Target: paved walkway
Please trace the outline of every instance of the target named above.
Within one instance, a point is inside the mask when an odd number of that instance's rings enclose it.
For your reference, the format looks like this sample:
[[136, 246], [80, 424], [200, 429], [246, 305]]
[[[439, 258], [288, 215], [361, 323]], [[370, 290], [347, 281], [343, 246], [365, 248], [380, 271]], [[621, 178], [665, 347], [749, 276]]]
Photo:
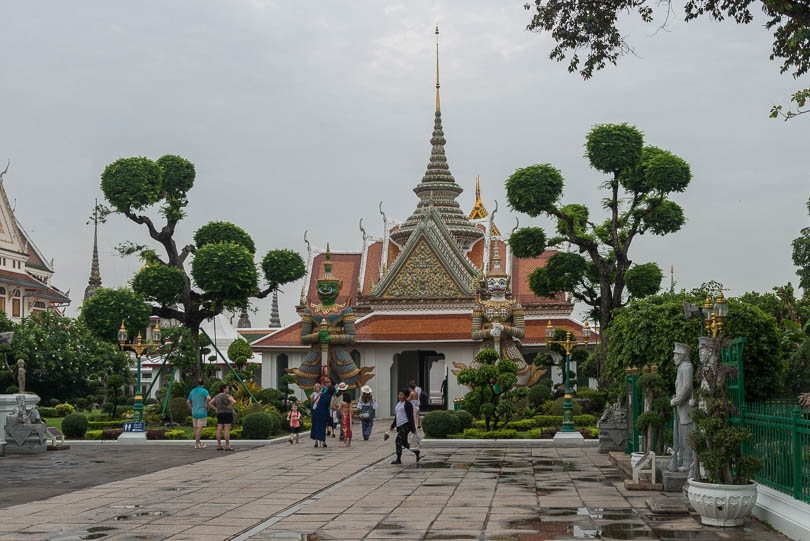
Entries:
[[[0, 540], [44, 540], [63, 541], [83, 539], [130, 540], [140, 539], [169, 540], [368, 539], [480, 539], [520, 540], [605, 538], [609, 539], [718, 540], [787, 540], [754, 520], [744, 529], [725, 530], [701, 527], [694, 515], [662, 518], [649, 515], [644, 501], [650, 497], [663, 497], [661, 493], [627, 493], [617, 470], [594, 449], [431, 449], [417, 468], [412, 454], [405, 454], [403, 466], [389, 465], [394, 445], [381, 439], [379, 429], [371, 441], [357, 441], [348, 450], [332, 439], [327, 449], [313, 449], [309, 444], [265, 446], [90, 488], [19, 506], [0, 509]], [[149, 460], [159, 460], [157, 447], [149, 449]]]

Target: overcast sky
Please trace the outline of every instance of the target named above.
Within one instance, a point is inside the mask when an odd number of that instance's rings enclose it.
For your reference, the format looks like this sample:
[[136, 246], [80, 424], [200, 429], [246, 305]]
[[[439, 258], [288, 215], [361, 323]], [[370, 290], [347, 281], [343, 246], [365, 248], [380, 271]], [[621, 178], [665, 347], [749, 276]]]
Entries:
[[[689, 219], [681, 232], [665, 237], [640, 237], [630, 254], [635, 263], [655, 261], [667, 272], [674, 263], [678, 286], [690, 288], [711, 279], [723, 282], [735, 294], [796, 281], [789, 243], [809, 221], [804, 204], [810, 195], [810, 118], [785, 122], [767, 119], [768, 109], [808, 82], [778, 75], [778, 64], [768, 60], [772, 37], [762, 26], [671, 21], [669, 31], [657, 33], [629, 17], [621, 24], [638, 56], [625, 58], [586, 82], [549, 58], [550, 37], [524, 31], [529, 18], [522, 1], [400, 1], [288, 2], [235, 0], [227, 2], [3, 2], [0, 15], [0, 160], [12, 159], [4, 186], [19, 218], [43, 251], [55, 260], [55, 285], [72, 293], [71, 313], [78, 311], [89, 271], [93, 229], [86, 225], [105, 165], [120, 157], [180, 154], [195, 163], [197, 174], [186, 218], [178, 228], [178, 244], [184, 243], [208, 220], [228, 220], [251, 233], [261, 255], [269, 249], [290, 248], [304, 253], [304, 229], [315, 246], [360, 250], [359, 217], [370, 234], [381, 235], [380, 200], [390, 218], [405, 220], [418, 201], [411, 191], [423, 175], [429, 154], [434, 104], [434, 24], [440, 24], [442, 108], [450, 169], [465, 191], [459, 198], [466, 211], [472, 207], [476, 173], [488, 208], [500, 201], [497, 223], [506, 232], [515, 224], [505, 205], [504, 180], [519, 166], [549, 162], [561, 169], [567, 181], [563, 201], [585, 203], [597, 212], [604, 178], [583, 159], [585, 134], [594, 124], [628, 122], [644, 131], [647, 143], [668, 149], [690, 162], [694, 178], [687, 192], [676, 197]], [[123, 240], [145, 241], [145, 230], [114, 215], [100, 230], [101, 272], [105, 287], [126, 284], [140, 263], [116, 256], [114, 246]], [[282, 322], [292, 323], [301, 283], [284, 287]], [[259, 302], [254, 326], [267, 325], [270, 299]], [[523, 216], [521, 225], [544, 223]]]

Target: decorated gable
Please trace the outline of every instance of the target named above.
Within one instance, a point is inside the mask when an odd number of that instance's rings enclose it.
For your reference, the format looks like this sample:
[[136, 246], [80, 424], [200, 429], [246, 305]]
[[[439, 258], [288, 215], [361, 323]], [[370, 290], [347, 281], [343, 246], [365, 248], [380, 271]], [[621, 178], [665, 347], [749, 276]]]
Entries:
[[389, 283], [388, 287], [381, 293], [381, 297], [455, 297], [465, 295], [442, 264], [439, 258], [429, 245], [425, 239], [420, 239], [418, 244]]

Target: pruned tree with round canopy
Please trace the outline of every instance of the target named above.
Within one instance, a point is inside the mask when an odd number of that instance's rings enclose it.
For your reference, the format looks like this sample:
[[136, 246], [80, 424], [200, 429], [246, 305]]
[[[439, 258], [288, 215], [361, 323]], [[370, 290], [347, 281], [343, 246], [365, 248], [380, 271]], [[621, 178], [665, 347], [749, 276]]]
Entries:
[[[152, 315], [179, 321], [190, 330], [196, 346], [199, 342], [199, 327], [202, 322], [226, 310], [236, 310], [248, 306], [251, 298], [264, 298], [280, 286], [303, 277], [305, 270], [304, 262], [297, 253], [287, 250], [270, 251], [263, 257], [262, 268], [266, 285], [261, 289], [255, 260], [255, 245], [250, 235], [236, 225], [221, 221], [213, 221], [199, 228], [194, 235], [194, 242], [180, 248], [175, 238], [177, 225], [185, 216], [189, 192], [194, 184], [196, 173], [193, 164], [180, 156], [166, 155], [154, 161], [144, 157], [121, 158], [107, 166], [101, 176], [101, 188], [109, 205], [100, 207], [102, 217], [115, 212], [145, 228], [150, 238], [158, 244], [164, 255], [146, 245], [129, 241], [118, 246], [121, 255], [139, 254], [146, 264], [132, 279], [132, 289], [150, 303]], [[162, 222], [150, 215], [156, 208]], [[194, 375], [199, 376], [199, 368], [195, 363]], [[190, 274], [185, 267], [190, 256]]]
[[[537, 257], [548, 248], [570, 243], [576, 250], [557, 253], [550, 257], [546, 266], [537, 269], [530, 275], [529, 286], [538, 297], [553, 297], [558, 291], [567, 291], [575, 300], [590, 306], [590, 316], [598, 320], [603, 331], [610, 326], [614, 311], [632, 297], [639, 298], [658, 292], [663, 274], [655, 263], [634, 264], [629, 255], [632, 243], [639, 235], [650, 234], [661, 236], [678, 231], [685, 222], [683, 209], [669, 197], [686, 189], [691, 179], [690, 167], [684, 160], [666, 150], [644, 145], [643, 134], [635, 127], [624, 124], [596, 125], [586, 137], [586, 155], [592, 167], [608, 177], [599, 186], [609, 192], [602, 202], [608, 216], [596, 219], [587, 206], [578, 203], [564, 204], [560, 201], [564, 185], [562, 173], [550, 164], [532, 165], [518, 170], [506, 180], [507, 198], [512, 209], [532, 217], [547, 216], [556, 220], [556, 232], [551, 237], [540, 227], [526, 227], [515, 232], [508, 242], [516, 256], [522, 258]], [[607, 348], [602, 347], [601, 365]]]

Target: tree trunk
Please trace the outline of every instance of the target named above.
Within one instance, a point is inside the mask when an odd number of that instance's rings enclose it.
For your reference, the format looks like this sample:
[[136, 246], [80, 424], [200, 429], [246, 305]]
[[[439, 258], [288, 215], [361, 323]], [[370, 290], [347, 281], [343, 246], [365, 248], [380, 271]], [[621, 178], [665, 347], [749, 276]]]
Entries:
[[189, 328], [191, 332], [193, 338], [194, 348], [195, 353], [196, 351], [197, 362], [194, 363], [192, 371], [192, 377], [195, 382], [201, 375], [201, 369], [200, 371], [202, 355], [200, 348], [200, 337], [199, 324]]

